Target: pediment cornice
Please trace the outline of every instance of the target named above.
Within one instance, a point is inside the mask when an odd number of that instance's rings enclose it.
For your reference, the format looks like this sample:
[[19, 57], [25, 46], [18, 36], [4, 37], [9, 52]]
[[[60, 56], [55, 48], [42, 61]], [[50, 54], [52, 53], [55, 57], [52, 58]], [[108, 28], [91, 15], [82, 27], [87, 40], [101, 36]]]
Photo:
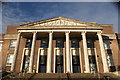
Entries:
[[55, 17], [57, 18], [53, 18], [39, 21], [35, 22], [26, 23], [19, 26], [29, 27], [34, 26], [44, 27], [42, 26], [83, 26], [87, 27], [91, 26], [96, 27], [100, 27], [97, 23], [93, 22], [86, 22], [73, 19], [61, 17]]

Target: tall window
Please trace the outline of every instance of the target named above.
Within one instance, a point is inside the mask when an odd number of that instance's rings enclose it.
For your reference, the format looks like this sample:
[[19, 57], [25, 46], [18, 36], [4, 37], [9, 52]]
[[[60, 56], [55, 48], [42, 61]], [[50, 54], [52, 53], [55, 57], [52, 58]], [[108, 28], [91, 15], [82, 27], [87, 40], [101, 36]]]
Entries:
[[112, 53], [108, 53], [106, 56], [109, 69], [110, 73], [111, 72], [115, 71], [114, 61], [113, 60]]
[[16, 45], [16, 40], [11, 40], [9, 49], [14, 50]]
[[40, 57], [39, 61], [40, 59], [39, 63], [40, 61], [39, 66], [39, 72], [42, 73], [46, 73], [46, 67], [47, 59], [47, 55], [40, 55], [39, 59]]
[[48, 40], [41, 40], [41, 48], [48, 48]]
[[104, 45], [105, 49], [110, 49], [110, 40], [104, 40]]
[[80, 64], [79, 53], [79, 49], [74, 49], [75, 48], [79, 48], [79, 41], [77, 39], [73, 39], [71, 42], [71, 46], [73, 49], [71, 49], [72, 59], [73, 73], [80, 73]]
[[32, 40], [31, 39], [27, 39], [26, 44], [26, 48], [31, 48], [32, 42]]
[[74, 48], [79, 48], [79, 41], [75, 39], [71, 41], [73, 42], [70, 43], [72, 43], [71, 47]]
[[63, 40], [58, 39], [57, 41], [56, 39], [56, 47], [59, 48], [63, 48], [64, 47], [64, 43]]
[[63, 55], [57, 55], [56, 58], [56, 71], [55, 69], [56, 73], [63, 73]]
[[7, 55], [6, 66], [11, 66], [12, 64], [13, 58], [13, 54], [9, 54]]
[[96, 62], [95, 55], [89, 55], [89, 59], [90, 67], [90, 72], [94, 73], [97, 72], [97, 67]]
[[29, 68], [30, 58], [30, 50], [26, 49], [28, 50], [25, 50], [25, 53], [23, 63], [23, 72], [28, 72]]
[[73, 73], [80, 73], [80, 61], [78, 60], [80, 60], [78, 55], [73, 55], [72, 57], [73, 69]]

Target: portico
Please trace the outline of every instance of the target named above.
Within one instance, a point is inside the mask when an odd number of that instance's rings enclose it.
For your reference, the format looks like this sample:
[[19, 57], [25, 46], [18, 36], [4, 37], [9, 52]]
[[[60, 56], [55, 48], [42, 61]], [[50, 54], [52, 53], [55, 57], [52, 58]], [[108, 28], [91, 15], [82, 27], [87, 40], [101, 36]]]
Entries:
[[[37, 38], [38, 38], [41, 39], [42, 37], [41, 38], [38, 36], [42, 36], [47, 35], [45, 36], [48, 40], [48, 47], [46, 48], [42, 48], [40, 47], [38, 51], [38, 55], [37, 64], [36, 63], [37, 67], [37, 72], [39, 72], [40, 63], [40, 59], [38, 58], [42, 55], [46, 55], [47, 56], [46, 59], [46, 65], [45, 63], [46, 69], [46, 73], [53, 73], [57, 72], [55, 71], [56, 66], [56, 62], [57, 56], [62, 55], [63, 63], [63, 73], [73, 73], [73, 62], [72, 57], [73, 59], [72, 55], [76, 55], [77, 53], [75, 52], [77, 48], [74, 48], [73, 53], [71, 51], [72, 47], [70, 46], [72, 45], [70, 41], [71, 40], [73, 40], [71, 39], [75, 37], [71, 35], [75, 33], [76, 33], [78, 37], [75, 39], [81, 40], [83, 41], [83, 45], [84, 61], [85, 65], [84, 66], [81, 62], [82, 59], [81, 54], [81, 50], [80, 48], [81, 46], [78, 47], [79, 65], [80, 73], [89, 73], [91, 72], [90, 67], [89, 55], [88, 51], [87, 42], [88, 38], [87, 40], [87, 35], [93, 33], [94, 35], [94, 36], [98, 37], [100, 46], [100, 49], [102, 57], [103, 66], [104, 72], [109, 72], [108, 67], [106, 64], [107, 64], [106, 56], [103, 43], [101, 32], [103, 31], [99, 30], [57, 30], [53, 29], [55, 30], [20, 30], [18, 31], [20, 34], [18, 34], [18, 36], [17, 45], [19, 45], [20, 39], [21, 36], [26, 38], [31, 35], [28, 35], [29, 36], [24, 35], [25, 33], [29, 33], [31, 34], [32, 42], [32, 44], [30, 50], [30, 59], [28, 72], [32, 73], [33, 69], [33, 64], [35, 51], [35, 47], [37, 43], [36, 42]], [[65, 44], [63, 48], [59, 48], [53, 48], [53, 39], [57, 39], [55, 38], [59, 36], [61, 36], [61, 39], [62, 37], [64, 41], [62, 41], [66, 43]], [[17, 51], [19, 47], [18, 46], [16, 46], [15, 53], [14, 57], [18, 54]], [[21, 62], [21, 71], [23, 71], [23, 66], [24, 62]], [[14, 70], [15, 63], [14, 61], [14, 64], [13, 64], [11, 69]], [[95, 54], [95, 57], [97, 63], [97, 54]], [[97, 70], [99, 73], [98, 66], [96, 63], [97, 69]], [[85, 68], [85, 70], [82, 70], [83, 65]], [[22, 58], [24, 58], [25, 55], [23, 54]], [[56, 36], [55, 34], [60, 34]], [[56, 51], [55, 53], [55, 49], [56, 49]], [[19, 35], [21, 34], [22, 34], [23, 35]], [[62, 36], [61, 34], [62, 32]], [[43, 34], [45, 35], [41, 35]], [[54, 63], [54, 67], [53, 65]], [[53, 55], [55, 56], [52, 56]], [[55, 61], [52, 61], [53, 60]]]

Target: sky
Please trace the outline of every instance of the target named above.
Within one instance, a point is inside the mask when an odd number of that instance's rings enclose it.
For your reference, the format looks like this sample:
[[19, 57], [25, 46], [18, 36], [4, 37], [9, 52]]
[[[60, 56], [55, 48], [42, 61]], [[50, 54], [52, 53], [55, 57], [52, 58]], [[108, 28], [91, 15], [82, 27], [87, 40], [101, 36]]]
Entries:
[[2, 18], [2, 28], [0, 32], [1, 33], [5, 33], [8, 24], [9, 25], [19, 25], [23, 23], [24, 22], [31, 22], [38, 21], [55, 17], [60, 17], [58, 16], [69, 18], [76, 19], [81, 21], [92, 22], [97, 22], [99, 24], [112, 24], [114, 27], [115, 32], [119, 33], [118, 32], [118, 3], [116, 2], [2, 2], [2, 4], [0, 4], [0, 6], [2, 9], [0, 11], [2, 14], [2, 16], [0, 18]]

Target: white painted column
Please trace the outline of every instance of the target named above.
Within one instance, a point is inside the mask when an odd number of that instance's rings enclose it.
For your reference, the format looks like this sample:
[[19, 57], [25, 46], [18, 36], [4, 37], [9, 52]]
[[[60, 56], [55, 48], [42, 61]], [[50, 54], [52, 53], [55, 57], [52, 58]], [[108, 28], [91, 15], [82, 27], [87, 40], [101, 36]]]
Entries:
[[13, 62], [12, 61], [11, 71], [13, 72], [15, 68], [17, 56], [19, 48], [20, 40], [21, 36], [21, 32], [18, 33], [17, 41], [14, 53]]
[[89, 73], [90, 72], [89, 61], [88, 53], [87, 46], [86, 33], [87, 32], [82, 32], [81, 35], [82, 33], [83, 45], [84, 53], [85, 63], [85, 67], [86, 73]]
[[34, 32], [33, 35], [33, 37], [31, 49], [30, 60], [29, 69], [29, 73], [32, 73], [33, 67], [33, 63], [34, 59], [33, 61], [34, 58], [35, 48], [36, 36], [37, 32]]
[[71, 71], [70, 66], [70, 47], [69, 36], [69, 32], [64, 33], [66, 34], [66, 72], [69, 73], [71, 72], [70, 69]]
[[47, 56], [47, 73], [52, 73], [52, 41], [53, 33], [51, 31], [49, 34], [49, 43]]
[[106, 57], [105, 50], [102, 37], [101, 32], [98, 32], [97, 34], [98, 36], [100, 47], [102, 59], [103, 64], [104, 72], [109, 72], [108, 65], [107, 66], [107, 61]]

